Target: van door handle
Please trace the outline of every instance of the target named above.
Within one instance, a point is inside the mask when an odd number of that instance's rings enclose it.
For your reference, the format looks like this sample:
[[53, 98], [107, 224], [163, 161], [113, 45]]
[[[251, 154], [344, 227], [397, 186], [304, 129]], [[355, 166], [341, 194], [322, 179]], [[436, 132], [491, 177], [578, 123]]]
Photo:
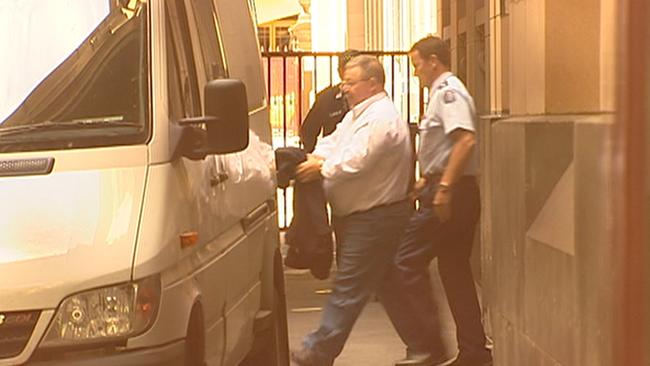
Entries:
[[250, 228], [251, 228], [261, 221], [266, 218], [268, 214], [272, 212], [271, 208], [268, 201], [263, 204], [264, 205], [259, 206], [242, 219], [241, 220], [241, 224], [244, 230], [244, 231], [248, 232]]
[[224, 173], [219, 173], [215, 175], [213, 175], [210, 179], [210, 185], [213, 187], [215, 187], [229, 179], [229, 178], [228, 174]]

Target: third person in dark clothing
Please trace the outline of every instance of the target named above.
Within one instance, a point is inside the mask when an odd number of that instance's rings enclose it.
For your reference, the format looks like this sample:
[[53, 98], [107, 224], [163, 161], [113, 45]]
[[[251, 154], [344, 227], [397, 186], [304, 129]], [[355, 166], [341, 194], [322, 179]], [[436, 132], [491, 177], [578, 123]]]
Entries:
[[[328, 87], [319, 92], [316, 97], [315, 102], [302, 123], [300, 130], [300, 138], [304, 148], [305, 152], [310, 153], [314, 150], [317, 140], [322, 131], [323, 136], [327, 136], [335, 130], [337, 125], [343, 118], [349, 109], [341, 90], [340, 84], [336, 84]], [[355, 50], [347, 50], [338, 58], [338, 72], [341, 79], [346, 63], [361, 53]]]

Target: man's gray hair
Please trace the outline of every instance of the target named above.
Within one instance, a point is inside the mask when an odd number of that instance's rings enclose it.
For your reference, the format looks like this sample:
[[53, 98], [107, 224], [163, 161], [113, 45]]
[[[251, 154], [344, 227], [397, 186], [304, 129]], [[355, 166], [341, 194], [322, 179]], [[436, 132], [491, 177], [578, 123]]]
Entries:
[[368, 55], [359, 55], [350, 60], [345, 66], [346, 70], [352, 68], [357, 67], [361, 68], [364, 79], [368, 79], [373, 78], [383, 86], [385, 85], [385, 73], [382, 65], [376, 57]]

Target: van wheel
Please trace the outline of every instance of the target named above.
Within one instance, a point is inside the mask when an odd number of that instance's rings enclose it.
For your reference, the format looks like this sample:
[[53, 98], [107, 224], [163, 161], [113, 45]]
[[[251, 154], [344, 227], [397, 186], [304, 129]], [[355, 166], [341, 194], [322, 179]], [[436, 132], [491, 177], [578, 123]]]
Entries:
[[276, 265], [275, 274], [274, 293], [272, 315], [272, 326], [268, 329], [256, 335], [255, 344], [263, 344], [258, 348], [254, 347], [252, 351], [239, 366], [289, 366], [289, 348], [286, 303], [284, 292], [284, 284], [282, 266], [281, 261], [279, 266]]
[[195, 305], [191, 314], [187, 332], [185, 350], [185, 366], [205, 366], [205, 345], [204, 341], [203, 318], [202, 313], [199, 307]]

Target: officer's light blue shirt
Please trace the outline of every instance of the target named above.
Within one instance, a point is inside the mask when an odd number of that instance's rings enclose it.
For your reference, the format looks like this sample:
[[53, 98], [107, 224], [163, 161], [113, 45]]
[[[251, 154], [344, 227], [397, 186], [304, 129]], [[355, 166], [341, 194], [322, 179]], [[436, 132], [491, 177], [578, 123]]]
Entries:
[[[445, 72], [435, 80], [430, 89], [428, 104], [424, 116], [419, 122], [418, 131], [419, 139], [418, 160], [422, 174], [435, 174], [442, 173], [446, 167], [453, 147], [453, 141], [449, 134], [459, 128], [469, 131], [476, 132], [476, 114], [473, 99], [460, 79], [450, 72]], [[474, 148], [471, 156], [464, 170], [462, 175], [478, 175], [478, 149]]]

